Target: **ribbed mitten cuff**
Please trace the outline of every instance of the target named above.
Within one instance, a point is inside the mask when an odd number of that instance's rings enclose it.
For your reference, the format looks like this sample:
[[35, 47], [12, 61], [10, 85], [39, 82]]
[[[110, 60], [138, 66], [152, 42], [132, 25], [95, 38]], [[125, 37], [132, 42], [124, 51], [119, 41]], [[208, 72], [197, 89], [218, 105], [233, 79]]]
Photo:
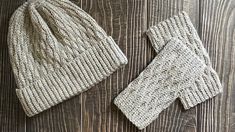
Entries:
[[115, 98], [114, 102], [121, 111], [125, 114], [128, 119], [140, 129], [144, 128], [157, 118], [158, 114], [164, 109], [168, 107], [179, 95], [182, 89], [190, 87], [195, 78], [196, 78], [202, 74], [206, 65], [193, 53], [178, 39], [172, 38], [165, 46], [163, 49], [136, 79], [129, 84], [127, 88], [123, 91]]
[[27, 87], [16, 90], [17, 95], [25, 111], [28, 116], [32, 116], [41, 112], [55, 105], [76, 95], [82, 92], [87, 90], [93, 86], [107, 77], [119, 68], [126, 64], [127, 64], [127, 59], [111, 37], [108, 37], [104, 40], [103, 40], [98, 44], [89, 49], [76, 58], [66, 65], [62, 67], [56, 71], [43, 77], [42, 79], [38, 80]]
[[204, 47], [195, 29], [188, 16], [184, 11], [176, 16], [170, 18], [166, 20], [161, 22], [155, 26], [152, 27], [146, 32], [157, 54], [171, 37], [176, 37], [180, 39], [189, 49], [199, 57], [201, 61], [205, 63], [207, 66], [207, 68], [205, 68], [204, 73], [195, 81], [193, 85], [196, 86], [196, 89], [192, 88], [190, 88], [183, 90], [181, 95], [180, 97], [181, 101], [183, 104], [185, 109], [189, 109], [189, 108], [194, 106], [222, 92], [222, 87], [218, 76], [214, 69], [212, 68], [209, 56]]

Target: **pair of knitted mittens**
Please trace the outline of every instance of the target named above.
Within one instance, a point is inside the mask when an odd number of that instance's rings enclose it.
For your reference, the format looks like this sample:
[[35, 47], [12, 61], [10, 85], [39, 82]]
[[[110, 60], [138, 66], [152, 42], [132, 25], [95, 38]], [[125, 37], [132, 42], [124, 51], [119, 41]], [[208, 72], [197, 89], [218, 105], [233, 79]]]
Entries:
[[147, 34], [155, 50], [158, 54], [153, 60], [137, 78], [129, 84], [127, 88], [116, 97], [114, 102], [118, 107], [126, 116], [128, 119], [140, 129], [144, 128], [157, 118], [160, 112], [169, 106], [176, 98], [180, 99], [185, 109], [188, 109], [222, 92], [222, 87], [217, 74], [213, 68], [212, 68], [208, 54], [204, 48], [202, 43], [188, 16], [185, 12], [180, 13], [180, 14], [162, 22], [157, 25], [150, 28], [147, 32]]

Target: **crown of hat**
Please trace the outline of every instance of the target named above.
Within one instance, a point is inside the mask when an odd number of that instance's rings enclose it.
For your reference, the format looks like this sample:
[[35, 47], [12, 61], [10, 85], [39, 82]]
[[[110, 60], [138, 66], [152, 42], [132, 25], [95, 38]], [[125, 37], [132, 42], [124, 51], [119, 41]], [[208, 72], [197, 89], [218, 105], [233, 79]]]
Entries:
[[[24, 78], [28, 78], [26, 82], [20, 81], [21, 85], [25, 86], [36, 79], [34, 78], [39, 78], [41, 74], [46, 74], [56, 70], [80, 55], [82, 53], [91, 48], [95, 45], [99, 44], [99, 42], [107, 37], [105, 32], [96, 22], [92, 17], [80, 8], [71, 2], [66, 0], [36, 0], [27, 2], [17, 9], [13, 15], [10, 21], [9, 33], [9, 37], [8, 37], [10, 53], [15, 55], [13, 59], [17, 59], [14, 62], [13, 67], [17, 67], [17, 69], [25, 69], [16, 72], [20, 72], [24, 71], [25, 73], [18, 73]], [[29, 73], [31, 76], [23, 77]], [[31, 72], [35, 72], [32, 75]], [[24, 80], [26, 79], [19, 79]]]

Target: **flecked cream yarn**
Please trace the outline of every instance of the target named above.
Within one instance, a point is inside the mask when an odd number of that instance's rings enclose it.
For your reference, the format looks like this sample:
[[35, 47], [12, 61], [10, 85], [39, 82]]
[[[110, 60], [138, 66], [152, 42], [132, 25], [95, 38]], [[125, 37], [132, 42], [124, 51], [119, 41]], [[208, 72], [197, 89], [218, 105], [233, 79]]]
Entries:
[[[119, 108], [126, 115], [128, 119], [140, 129], [144, 128], [154, 120], [162, 110], [169, 106], [176, 98], [180, 98], [181, 102], [186, 110], [222, 92], [222, 87], [217, 74], [211, 65], [209, 57], [201, 41], [188, 16], [184, 11], [178, 15], [159, 23], [159, 24], [150, 28], [147, 32], [147, 34], [155, 50], [158, 54], [151, 64], [132, 82], [128, 86], [125, 90], [120, 93], [114, 102]], [[186, 58], [182, 58], [176, 61], [172, 60], [167, 54], [175, 54], [169, 49], [164, 48], [170, 46], [180, 45], [185, 48], [186, 46], [187, 55], [197, 57], [192, 61], [186, 61], [189, 64], [185, 65], [185, 62]], [[172, 69], [177, 71], [187, 76], [183, 77], [177, 74], [172, 74]], [[181, 81], [183, 78], [183, 82], [179, 83], [171, 80], [169, 81], [166, 79], [177, 78]], [[165, 67], [167, 61], [172, 62], [172, 67]], [[191, 68], [194, 72], [185, 72]], [[172, 39], [178, 39], [178, 41], [172, 41]], [[160, 59], [156, 59], [160, 54]], [[186, 54], [182, 52], [179, 54]], [[166, 62], [162, 61], [163, 58]], [[200, 66], [201, 68], [195, 68]], [[194, 70], [194, 68], [198, 69]]]
[[167, 108], [179, 95], [182, 89], [187, 89], [185, 88], [191, 87], [192, 82], [194, 82], [196, 78], [202, 74], [205, 67], [206, 67], [195, 54], [190, 51], [180, 40], [176, 39], [171, 39], [166, 45], [163, 49], [135, 80], [131, 82], [125, 90], [119, 94], [114, 103], [116, 104], [132, 123], [136, 125], [139, 129], [143, 129], [153, 121], [163, 109]]
[[37, 0], [35, 1], [27, 2], [17, 9], [11, 18], [9, 28], [8, 39], [10, 58], [18, 88], [16, 90], [17, 95], [27, 115], [32, 116], [41, 112], [53, 106], [82, 92], [87, 90], [97, 83], [104, 79], [119, 68], [127, 63], [127, 59], [111, 37], [107, 35], [104, 31], [96, 22], [93, 18], [73, 3], [67, 0]]
[[191, 22], [189, 17], [186, 12], [181, 12], [183, 13], [180, 13], [176, 16], [170, 18], [150, 28], [147, 32], [147, 34], [156, 52], [158, 53], [161, 49], [171, 37], [176, 37], [180, 38], [187, 47], [200, 58], [201, 61], [207, 66], [204, 71], [202, 75], [192, 84], [197, 87], [195, 88], [197, 89], [192, 88], [184, 89], [179, 97], [185, 109], [188, 109], [208, 99], [213, 97], [218, 94], [222, 92], [222, 86], [220, 81], [218, 75], [214, 69], [212, 68], [210, 58], [199, 37], [196, 30]]

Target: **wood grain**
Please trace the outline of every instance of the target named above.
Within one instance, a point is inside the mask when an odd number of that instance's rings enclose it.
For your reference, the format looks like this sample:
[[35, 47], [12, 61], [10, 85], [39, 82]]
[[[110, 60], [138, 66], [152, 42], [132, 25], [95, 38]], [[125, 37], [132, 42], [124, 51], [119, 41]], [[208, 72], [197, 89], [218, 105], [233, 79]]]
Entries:
[[153, 48], [144, 33], [150, 27], [182, 10], [187, 11], [201, 38], [205, 47], [209, 53], [213, 66], [219, 74], [219, 76], [222, 81], [224, 88], [224, 93], [189, 110], [184, 110], [179, 100], [175, 101], [172, 105], [161, 113], [158, 119], [149, 125], [143, 132], [235, 132], [235, 126], [235, 54], [235, 1], [231, 0], [129, 0], [73, 0], [73, 2], [89, 13], [110, 36], [112, 36], [121, 49], [128, 58], [129, 64], [86, 92], [60, 104], [42, 113], [31, 118], [26, 117], [16, 96], [15, 92], [16, 84], [10, 66], [7, 45], [7, 31], [9, 18], [15, 9], [25, 2], [23, 0], [1, 0], [0, 3], [0, 101], [0, 132], [134, 132], [138, 131], [136, 127], [130, 123], [122, 113], [113, 104], [113, 99], [149, 64], [155, 55]]
[[219, 74], [222, 81], [224, 87], [224, 91], [222, 95], [208, 101], [202, 105], [198, 107], [200, 111], [198, 113], [198, 121], [202, 125], [198, 126], [198, 130], [203, 131], [207, 130], [210, 131], [235, 131], [235, 129], [232, 129], [232, 125], [234, 125], [234, 120], [232, 120], [234, 116], [234, 103], [235, 95], [234, 97], [235, 89], [235, 83], [234, 79], [235, 79], [234, 69], [235, 63], [234, 64], [235, 46], [234, 40], [235, 32], [235, 2], [228, 0], [221, 1], [217, 0], [213, 1], [211, 0], [209, 1], [201, 1], [200, 6], [201, 13], [200, 18], [201, 22], [200, 29], [201, 38], [204, 43], [207, 50], [211, 58], [213, 66]]

